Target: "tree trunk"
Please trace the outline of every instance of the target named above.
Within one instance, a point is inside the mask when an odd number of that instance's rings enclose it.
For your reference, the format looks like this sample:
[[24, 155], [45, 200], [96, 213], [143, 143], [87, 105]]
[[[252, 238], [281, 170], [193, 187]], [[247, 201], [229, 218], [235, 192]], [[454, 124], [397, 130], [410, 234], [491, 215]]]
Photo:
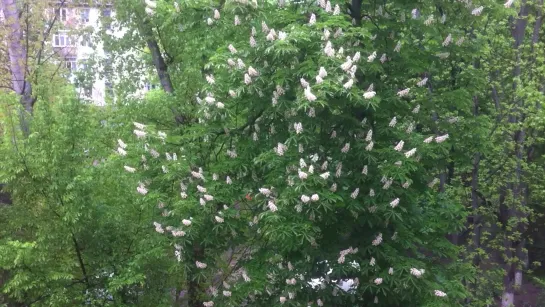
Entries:
[[149, 50], [150, 50], [153, 64], [156, 70], [162, 89], [166, 92], [172, 94], [174, 91], [171, 81], [167, 66], [160, 48], [154, 35], [153, 26], [147, 16], [142, 21], [138, 28], [140, 33], [144, 39]]
[[151, 52], [152, 58], [153, 63], [156, 69], [157, 73], [159, 79], [163, 90], [168, 93], [172, 93], [174, 92], [167, 66], [161, 53], [161, 51], [156, 40], [150, 38], [146, 38], [146, 43]]
[[[480, 152], [476, 152], [473, 157], [472, 173], [471, 182], [471, 203], [473, 218], [472, 222], [473, 224], [473, 239], [472, 237], [473, 249], [477, 253], [481, 245], [481, 218], [479, 214], [480, 201], [478, 196], [479, 184], [479, 173], [481, 154]], [[473, 97], [473, 115], [476, 120], [479, 115], [479, 102], [478, 97]], [[473, 264], [476, 268], [480, 266], [480, 256], [476, 254], [473, 259]], [[477, 60], [474, 64], [474, 68], [479, 68], [480, 64]]]
[[361, 12], [362, 0], [352, 0], [351, 3], [351, 15], [354, 20], [355, 20], [355, 24], [358, 26], [361, 25]]
[[[162, 88], [165, 92], [170, 94], [174, 94], [174, 88], [171, 81], [169, 72], [168, 71], [168, 67], [165, 61], [162, 53], [158, 43], [154, 36], [152, 25], [150, 23], [146, 18], [142, 25], [139, 26], [139, 32], [143, 37], [151, 53], [152, 59], [153, 64], [155, 68]], [[171, 110], [174, 115], [177, 124], [181, 124], [185, 122], [185, 117], [178, 112], [173, 106]]]
[[[201, 286], [193, 274], [189, 274], [188, 289], [187, 293], [188, 295], [188, 307], [200, 307], [204, 305], [200, 298]], [[202, 260], [204, 257], [204, 250], [198, 243], [194, 243], [193, 248], [193, 263], [198, 260]]]
[[[523, 253], [524, 243], [522, 236], [525, 231], [526, 226], [521, 220], [525, 215], [520, 208], [526, 205], [526, 197], [525, 186], [523, 182], [523, 172], [522, 167], [525, 136], [525, 130], [521, 127], [514, 132], [513, 139], [515, 146], [514, 152], [515, 168], [512, 181], [510, 179], [507, 187], [511, 194], [510, 204], [506, 205], [505, 228], [509, 230], [505, 233], [504, 248], [507, 260], [505, 267], [506, 273], [503, 284], [504, 289], [501, 306], [503, 307], [514, 306], [514, 299], [516, 288], [521, 286], [522, 280], [522, 274], [521, 267], [516, 258], [520, 257]], [[515, 42], [514, 46], [516, 57], [516, 64], [513, 71], [513, 92], [516, 96], [517, 80], [521, 73], [521, 64], [522, 60], [519, 48], [523, 42], [528, 21], [527, 19], [529, 8], [526, 0], [522, 0], [519, 15], [512, 29], [512, 35]], [[515, 96], [509, 117], [509, 123], [515, 126], [519, 123], [524, 120], [524, 98]], [[509, 227], [508, 225], [512, 219], [516, 219], [516, 227]], [[520, 284], [517, 286], [517, 274]]]
[[8, 31], [7, 43], [9, 58], [9, 65], [11, 76], [13, 89], [17, 94], [21, 96], [20, 102], [23, 107], [20, 113], [20, 121], [21, 127], [25, 135], [29, 135], [29, 123], [33, 110], [35, 99], [32, 94], [32, 87], [30, 83], [27, 79], [27, 48], [22, 44], [23, 34], [20, 21], [20, 13], [15, 0], [1, 0], [0, 4], [4, 14]]
[[[479, 169], [481, 154], [478, 152], [474, 154], [471, 184], [471, 200], [473, 215], [473, 249], [477, 253], [481, 245], [481, 233], [480, 216], [478, 212], [480, 205], [480, 201], [477, 193], [479, 186]], [[473, 259], [473, 264], [476, 268], [480, 266], [480, 256], [476, 254]]]

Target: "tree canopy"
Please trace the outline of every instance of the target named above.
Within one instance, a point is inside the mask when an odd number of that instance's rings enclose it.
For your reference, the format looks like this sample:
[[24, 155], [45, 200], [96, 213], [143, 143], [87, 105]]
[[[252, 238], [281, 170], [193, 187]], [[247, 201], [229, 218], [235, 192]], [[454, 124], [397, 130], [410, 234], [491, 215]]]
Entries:
[[[80, 78], [102, 71], [115, 76], [114, 98], [101, 108], [85, 102], [66, 80], [39, 75], [32, 81], [33, 110], [27, 110], [23, 92], [2, 93], [0, 180], [13, 203], [0, 207], [0, 257], [2, 300], [9, 306], [248, 306], [518, 306], [517, 293], [524, 284], [541, 282], [538, 269], [543, 189], [542, 153], [543, 45], [541, 35], [543, 1], [386, 1], [219, 1], [115, 0], [115, 23], [96, 34], [114, 61], [93, 61]], [[134, 95], [143, 77], [161, 86], [141, 96]], [[29, 72], [51, 66], [31, 62]]]

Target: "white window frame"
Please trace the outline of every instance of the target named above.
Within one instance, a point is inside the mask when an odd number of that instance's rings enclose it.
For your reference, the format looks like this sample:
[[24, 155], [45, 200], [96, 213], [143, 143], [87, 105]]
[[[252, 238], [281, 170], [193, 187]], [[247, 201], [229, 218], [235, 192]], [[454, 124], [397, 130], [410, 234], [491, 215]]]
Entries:
[[67, 58], [64, 60], [65, 68], [67, 68], [70, 72], [74, 72], [78, 70], [78, 66], [77, 59], [74, 57], [69, 57], [71, 58]]
[[89, 23], [90, 19], [90, 9], [88, 8], [82, 8], [80, 12], [80, 19], [82, 23]]
[[158, 85], [150, 82], [145, 82], [144, 87], [146, 90], [147, 91], [154, 90], [152, 89], [157, 89], [158, 87]]
[[64, 22], [65, 21], [67, 21], [68, 17], [68, 9], [66, 8], [60, 8], [59, 11], [59, 19]]
[[103, 17], [111, 18], [112, 12], [111, 8], [104, 8], [106, 9], [102, 9], [101, 13]]
[[92, 98], [94, 89], [93, 88], [92, 84], [91, 86], [86, 86], [82, 87], [82, 91], [84, 96], [90, 98]]
[[68, 34], [69, 33], [65, 31], [61, 31], [53, 35], [53, 47], [74, 47], [77, 42], [76, 38]]
[[92, 47], [91, 36], [91, 35], [86, 33], [86, 34], [81, 35], [81, 37], [80, 46], [85, 47]]

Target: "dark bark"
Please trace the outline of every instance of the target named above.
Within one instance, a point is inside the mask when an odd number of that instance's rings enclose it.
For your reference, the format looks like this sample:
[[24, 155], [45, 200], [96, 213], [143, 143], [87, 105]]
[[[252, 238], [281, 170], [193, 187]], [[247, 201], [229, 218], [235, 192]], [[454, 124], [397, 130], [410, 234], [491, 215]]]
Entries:
[[72, 239], [78, 260], [79, 266], [80, 264], [80, 269], [82, 270], [83, 278], [84, 279], [87, 286], [88, 287], [90, 286], [88, 277], [86, 269], [81, 252], [81, 249], [73, 233], [72, 235]]
[[352, 0], [350, 10], [352, 18], [353, 18], [358, 26], [361, 25], [361, 14], [362, 0]]
[[[480, 198], [478, 194], [479, 186], [479, 173], [481, 154], [478, 150], [473, 156], [473, 160], [471, 176], [471, 204], [473, 217], [472, 221], [473, 227], [473, 236], [472, 241], [473, 247], [473, 251], [477, 252], [481, 245], [481, 217], [479, 213], [479, 210], [481, 202]], [[476, 120], [479, 115], [479, 101], [478, 97], [474, 96], [473, 99], [473, 115]], [[473, 260], [473, 264], [476, 268], [480, 266], [480, 257], [475, 253]], [[473, 65], [476, 69], [480, 69], [480, 60], [476, 60]]]
[[[3, 191], [5, 184], [1, 183], [3, 184], [0, 184], [0, 207], [4, 205], [11, 205], [12, 203], [11, 197], [9, 193]], [[0, 270], [0, 288], [9, 280], [10, 276], [10, 275], [9, 271], [4, 270]], [[0, 304], [8, 304], [8, 306], [20, 306], [13, 303], [15, 302], [10, 302], [10, 300], [7, 295], [0, 295]]]
[[[481, 156], [481, 152], [476, 152], [473, 157], [472, 173], [471, 180], [471, 203], [473, 215], [473, 246], [475, 253], [480, 248], [481, 242], [481, 228], [480, 221], [481, 219], [479, 213], [480, 201], [478, 193], [479, 187], [479, 169]], [[475, 118], [479, 116], [479, 101], [477, 97], [474, 97], [473, 102], [474, 100], [473, 114]], [[473, 265], [477, 268], [480, 264], [480, 257], [476, 254], [473, 259]], [[476, 62], [476, 66], [478, 65]]]
[[526, 0], [521, 1], [521, 9], [520, 9], [518, 18], [516, 19], [514, 27], [512, 29], [512, 36], [515, 42], [514, 44], [514, 48], [517, 49], [519, 48], [523, 41], [525, 36], [525, 32], [528, 21], [527, 17], [528, 15], [529, 7]]
[[[525, 198], [526, 190], [523, 181], [523, 172], [522, 167], [524, 148], [525, 135], [525, 130], [521, 127], [514, 132], [512, 139], [515, 144], [514, 155], [516, 162], [514, 173], [512, 178], [507, 185], [507, 189], [510, 191], [512, 203], [506, 205], [504, 212], [506, 215], [504, 218], [506, 224], [512, 219], [517, 219], [517, 226], [506, 233], [504, 244], [505, 253], [508, 260], [512, 260], [514, 257], [519, 256], [523, 253], [524, 245], [524, 240], [520, 237], [512, 238], [517, 232], [519, 237], [525, 232], [526, 225], [521, 220], [525, 215], [520, 208], [525, 206], [526, 196]], [[516, 64], [513, 70], [513, 91], [515, 94], [517, 87], [517, 80], [521, 73], [521, 64], [522, 60], [519, 48], [524, 41], [526, 28], [527, 27], [529, 6], [526, 0], [521, 1], [521, 7], [518, 18], [514, 22], [512, 33], [516, 58]], [[505, 266], [506, 274], [503, 281], [504, 291], [502, 298], [502, 306], [505, 307], [512, 305], [516, 288], [516, 274], [522, 274], [519, 263], [514, 261], [507, 261]], [[514, 126], [519, 123], [524, 119], [524, 99], [521, 97], [515, 97], [508, 121]]]
[[11, 205], [12, 203], [11, 197], [9, 193], [3, 191], [5, 184], [4, 183], [0, 183], [0, 205]]
[[[188, 295], [188, 307], [200, 307], [204, 305], [200, 298], [200, 294], [202, 290], [198, 282], [193, 274], [189, 274], [189, 285], [187, 293]], [[194, 243], [193, 250], [193, 262], [204, 259], [204, 250], [198, 243]]]
[[166, 63], [163, 56], [162, 52], [156, 39], [155, 38], [153, 30], [153, 26], [147, 18], [146, 16], [139, 26], [139, 31], [145, 41], [147, 46], [151, 53], [152, 59], [153, 64], [156, 70], [162, 89], [166, 92], [172, 94], [174, 91]]
[[[476, 252], [479, 249], [481, 244], [481, 227], [480, 223], [481, 221], [480, 216], [478, 212], [480, 207], [480, 200], [478, 195], [479, 183], [479, 169], [481, 154], [478, 152], [474, 154], [473, 161], [472, 171], [471, 188], [471, 202], [473, 214], [473, 247]], [[480, 257], [476, 254], [473, 259], [473, 265], [477, 267], [480, 265]]]
[[[471, 201], [472, 215], [468, 220], [468, 224], [472, 224], [473, 231], [471, 251], [475, 253], [472, 260], [474, 267], [480, 268], [481, 258], [478, 253], [481, 246], [481, 223], [482, 219], [479, 210], [482, 196], [479, 192], [479, 172], [481, 156], [481, 152], [476, 152], [473, 156], [473, 160], [471, 176]], [[479, 105], [477, 97], [473, 97], [474, 105], [473, 114], [476, 118], [478, 114]], [[476, 284], [471, 285], [471, 287], [474, 291], [477, 289]], [[466, 298], [466, 304], [470, 304], [471, 298]], [[463, 237], [465, 232], [462, 232], [458, 237]]]
[[537, 3], [536, 19], [533, 30], [532, 37], [532, 53], [534, 45], [539, 41], [541, 27], [543, 23], [543, 17], [544, 19], [543, 12], [543, 5], [544, 1], [540, 0], [538, 4]]
[[[531, 58], [528, 68], [530, 72], [530, 78], [532, 78], [534, 72], [535, 64], [537, 57], [534, 53], [535, 45], [539, 40], [541, 28], [543, 24], [543, 8], [544, 0], [540, 0], [536, 6], [537, 7], [536, 14], [536, 19], [533, 30], [532, 34], [531, 47]], [[541, 102], [536, 102], [535, 106], [539, 109], [541, 108]], [[538, 82], [543, 82], [543, 78], [542, 76]], [[545, 87], [541, 89], [545, 94]]]
[[[448, 184], [453, 176], [454, 175], [455, 167], [454, 163], [449, 163], [446, 165], [444, 161], [441, 166], [441, 172], [438, 176], [439, 182], [439, 192], [444, 194], [446, 184]], [[431, 102], [431, 97], [433, 93], [433, 88], [431, 80], [432, 78], [430, 73], [426, 72], [420, 77], [425, 77], [429, 79], [426, 85], [428, 90], [429, 95], [429, 99]], [[452, 234], [447, 234], [446, 237], [453, 245], [458, 245], [459, 241], [459, 234], [454, 233]], [[431, 119], [435, 124], [439, 119], [439, 115], [435, 110], [431, 115]], [[434, 134], [438, 135], [439, 131], [437, 127], [433, 127]], [[452, 147], [450, 151], [453, 151]]]
[[158, 45], [157, 41], [151, 38], [147, 38], [146, 43], [151, 52], [153, 64], [155, 66], [160, 83], [163, 90], [168, 93], [173, 93], [174, 91], [168, 71], [168, 68], [161, 53], [161, 51]]
[[[42, 62], [42, 58], [44, 51], [46, 47], [46, 43], [53, 28], [57, 21], [58, 15], [59, 14], [53, 14], [53, 19], [49, 21], [48, 25], [43, 34], [43, 37], [38, 51], [36, 57], [36, 64], [41, 66]], [[66, 0], [61, 0], [58, 6], [60, 8], [64, 7], [65, 5]], [[36, 72], [34, 78], [35, 76], [34, 82], [37, 83], [38, 75]]]
[[[142, 35], [151, 53], [152, 59], [153, 64], [156, 70], [162, 88], [165, 92], [170, 94], [174, 94], [174, 88], [171, 81], [170, 75], [168, 71], [168, 66], [165, 61], [161, 50], [157, 41], [154, 37], [152, 25], [150, 24], [149, 20], [145, 19], [145, 20], [139, 27], [140, 34]], [[172, 107], [171, 110], [174, 115], [177, 124], [181, 124], [185, 122], [185, 117]]]

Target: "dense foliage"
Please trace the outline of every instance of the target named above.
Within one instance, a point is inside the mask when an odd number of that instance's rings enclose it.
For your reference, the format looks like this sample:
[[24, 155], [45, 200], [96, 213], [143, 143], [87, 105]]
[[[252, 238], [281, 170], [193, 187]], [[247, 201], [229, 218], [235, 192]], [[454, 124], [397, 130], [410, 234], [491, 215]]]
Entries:
[[[103, 33], [104, 44], [117, 60], [111, 73], [119, 75], [115, 101], [101, 109], [82, 102], [71, 88], [59, 80], [56, 90], [36, 87], [37, 102], [28, 136], [18, 131], [16, 95], [2, 94], [3, 107], [0, 181], [5, 182], [14, 204], [1, 207], [0, 266], [5, 271], [2, 289], [11, 304], [63, 306], [281, 306], [488, 306], [501, 296], [505, 307], [512, 303], [517, 274], [534, 267], [524, 260], [533, 240], [529, 225], [538, 228], [543, 179], [540, 169], [543, 125], [541, 68], [543, 60], [540, 35], [542, 1], [525, 1], [520, 8], [523, 15], [536, 17], [523, 26], [512, 5], [486, 1], [476, 4], [466, 1], [394, 1], [389, 3], [324, 1], [313, 3], [223, 1], [219, 3], [121, 0], [115, 3], [117, 27], [129, 30], [120, 38]], [[141, 75], [129, 73], [141, 66], [162, 87], [141, 97], [133, 95]]]

